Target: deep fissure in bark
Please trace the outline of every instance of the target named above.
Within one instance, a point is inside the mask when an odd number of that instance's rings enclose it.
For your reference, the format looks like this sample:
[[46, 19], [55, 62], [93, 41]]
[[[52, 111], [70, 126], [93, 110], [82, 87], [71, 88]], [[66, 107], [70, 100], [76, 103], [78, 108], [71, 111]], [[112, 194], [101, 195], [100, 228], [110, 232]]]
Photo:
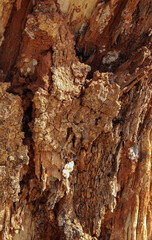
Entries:
[[1, 46], [0, 51], [0, 68], [3, 69], [4, 72], [8, 72], [12, 69], [16, 62], [19, 51], [22, 38], [23, 31], [25, 26], [27, 15], [31, 12], [33, 7], [33, 3], [32, 0], [23, 0], [22, 2], [21, 0], [21, 5], [19, 11], [15, 5], [13, 6], [9, 21], [8, 22], [4, 35], [4, 40]]

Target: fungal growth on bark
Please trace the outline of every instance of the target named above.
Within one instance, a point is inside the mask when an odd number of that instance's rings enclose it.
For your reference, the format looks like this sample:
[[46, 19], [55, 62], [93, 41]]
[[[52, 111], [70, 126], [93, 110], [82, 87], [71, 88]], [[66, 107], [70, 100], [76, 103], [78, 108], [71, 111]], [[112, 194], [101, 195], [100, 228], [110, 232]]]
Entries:
[[152, 175], [151, 171], [152, 153], [152, 0], [146, 0], [46, 0], [0, 0], [0, 7], [0, 240], [152, 240]]

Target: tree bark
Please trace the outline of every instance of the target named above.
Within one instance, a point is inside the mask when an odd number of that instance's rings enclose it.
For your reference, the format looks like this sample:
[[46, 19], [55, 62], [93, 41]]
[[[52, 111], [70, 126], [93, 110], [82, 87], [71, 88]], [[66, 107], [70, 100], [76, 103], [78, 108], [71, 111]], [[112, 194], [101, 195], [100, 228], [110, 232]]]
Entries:
[[151, 54], [152, 44], [152, 0], [106, 0], [102, 1], [96, 0], [1, 0], [0, 5], [0, 240], [88, 240], [152, 240], [152, 197], [151, 193], [152, 129], [152, 58]]

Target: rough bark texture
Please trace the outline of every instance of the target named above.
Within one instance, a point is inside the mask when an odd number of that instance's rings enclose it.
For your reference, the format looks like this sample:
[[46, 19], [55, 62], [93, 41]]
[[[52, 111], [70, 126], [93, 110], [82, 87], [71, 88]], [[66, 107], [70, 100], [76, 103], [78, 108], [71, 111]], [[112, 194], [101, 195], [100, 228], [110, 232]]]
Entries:
[[151, 176], [152, 148], [152, 58], [151, 54], [152, 46], [152, 0], [107, 0], [103, 1], [95, 0], [0, 0], [0, 7], [0, 240], [63, 240], [152, 240], [152, 180]]

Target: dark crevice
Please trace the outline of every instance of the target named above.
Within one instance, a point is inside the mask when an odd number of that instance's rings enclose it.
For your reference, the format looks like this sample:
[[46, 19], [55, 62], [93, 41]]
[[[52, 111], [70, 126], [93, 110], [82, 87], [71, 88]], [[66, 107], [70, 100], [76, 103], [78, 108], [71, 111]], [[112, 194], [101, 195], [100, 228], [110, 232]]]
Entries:
[[91, 80], [93, 77], [93, 72], [91, 71], [87, 74], [86, 79]]
[[29, 0], [25, 0], [21, 1], [21, 7], [18, 11], [15, 6], [14, 4], [13, 8], [4, 34], [4, 40], [0, 49], [0, 67], [4, 72], [8, 72], [9, 75], [9, 73], [15, 64], [16, 62], [20, 47], [20, 45], [22, 38], [22, 33], [24, 29], [27, 15], [32, 11], [33, 5], [33, 1]]
[[[75, 51], [76, 55], [81, 63], [85, 63], [92, 57], [93, 57], [96, 51], [96, 50], [95, 46], [93, 49], [93, 47], [90, 49], [89, 50], [87, 53], [86, 51], [83, 47], [82, 49], [78, 48], [78, 44], [80, 40], [80, 37], [77, 37], [75, 47]], [[91, 79], [93, 75], [93, 72], [90, 71], [87, 76], [87, 79]]]
[[30, 138], [32, 137], [32, 133], [29, 126], [29, 123], [32, 122], [32, 102], [29, 107], [28, 107], [24, 113], [23, 120], [23, 124], [22, 131], [23, 131], [25, 135], [25, 139], [24, 140], [26, 145], [26, 138]]
[[83, 48], [81, 51], [77, 50], [77, 46], [75, 49], [76, 53], [76, 55], [79, 59], [81, 63], [82, 62], [85, 63], [90, 57], [94, 55], [95, 51], [95, 49], [91, 49], [88, 53], [84, 53], [85, 51]]
[[86, 88], [84, 87], [82, 87], [81, 90], [80, 97], [79, 95], [80, 101], [80, 106], [83, 106], [83, 97], [85, 93], [84, 89]]
[[118, 191], [118, 196], [116, 197], [121, 197], [123, 193], [124, 189], [124, 185], [121, 185], [121, 188], [119, 192]]
[[66, 141], [67, 141], [69, 137], [72, 133], [72, 128], [67, 128], [67, 132]]
[[[78, 51], [76, 46], [78, 45], [75, 45], [75, 49], [76, 55], [81, 63], [85, 63], [94, 53], [94, 51], [89, 54], [88, 56], [84, 55], [84, 54], [83, 51], [84, 53], [83, 49], [81, 53], [79, 50]], [[86, 79], [90, 80], [94, 77], [93, 76], [94, 71], [90, 70], [92, 71], [89, 71], [86, 77]], [[86, 88], [87, 86], [86, 82], [84, 87]], [[87, 65], [89, 65], [88, 63]]]
[[30, 176], [30, 179], [35, 177], [35, 164], [33, 159], [34, 157], [33, 141], [32, 136], [32, 131], [31, 126], [33, 122], [34, 116], [33, 107], [32, 98], [33, 100], [33, 95], [31, 91], [29, 90], [25, 90], [23, 93], [22, 100], [24, 115], [23, 113], [22, 126], [22, 131], [24, 132], [24, 136], [23, 143], [28, 146], [29, 156], [29, 168], [27, 173], [25, 177]]
[[101, 120], [101, 117], [99, 117], [95, 119], [95, 125], [97, 126], [99, 121]]
[[[36, 178], [35, 173], [35, 164], [33, 159], [34, 159], [33, 139], [32, 138], [32, 131], [31, 127], [34, 119], [35, 118], [34, 116], [33, 105], [32, 100], [34, 95], [31, 90], [28, 90], [27, 88], [27, 84], [25, 84], [22, 86], [20, 86], [22, 94], [17, 90], [16, 85], [13, 85], [13, 82], [11, 86], [7, 91], [8, 92], [21, 97], [22, 103], [23, 112], [22, 125], [22, 132], [24, 133], [23, 144], [27, 146], [28, 148], [29, 164], [27, 165], [23, 165], [23, 170], [24, 168], [25, 172], [20, 182], [20, 190], [21, 188], [19, 195], [21, 199], [22, 197], [22, 192], [24, 196], [24, 188], [25, 186], [29, 188], [29, 183], [30, 179]], [[10, 75], [10, 80], [12, 83], [12, 77], [10, 72], [9, 77]], [[27, 201], [29, 199], [29, 195], [27, 195], [26, 197]]]
[[75, 143], [76, 139], [75, 134], [72, 139], [72, 143], [73, 149], [75, 147]]
[[112, 120], [113, 126], [115, 126], [122, 123], [124, 121], [121, 119], [116, 118]]

